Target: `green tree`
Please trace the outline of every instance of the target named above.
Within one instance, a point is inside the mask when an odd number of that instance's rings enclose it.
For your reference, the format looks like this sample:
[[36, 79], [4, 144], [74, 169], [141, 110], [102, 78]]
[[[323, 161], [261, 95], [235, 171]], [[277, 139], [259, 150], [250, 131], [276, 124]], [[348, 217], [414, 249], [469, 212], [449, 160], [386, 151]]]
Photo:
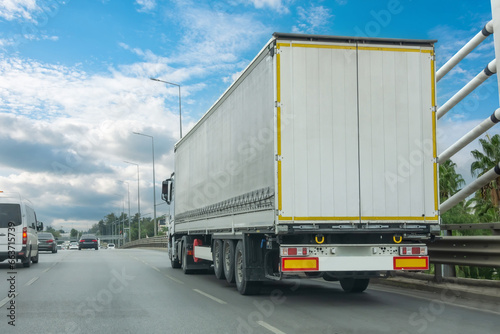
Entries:
[[461, 189], [465, 182], [462, 176], [455, 171], [456, 164], [451, 161], [452, 160], [448, 160], [443, 163], [439, 165], [439, 182], [440, 190], [439, 194], [441, 203], [452, 196]]
[[[500, 135], [498, 134], [491, 137], [487, 135], [485, 139], [479, 139], [483, 152], [474, 149], [471, 153], [475, 160], [471, 165], [471, 174], [478, 177], [484, 174], [488, 171], [496, 166], [500, 160]], [[478, 196], [486, 201], [490, 200], [493, 207], [498, 209], [500, 196], [500, 176], [495, 179], [478, 190]]]
[[51, 233], [52, 233], [52, 235], [56, 238], [60, 238], [61, 236], [59, 231], [57, 230], [56, 230], [49, 225], [47, 225], [45, 229], [46, 229], [46, 232]]
[[70, 237], [73, 238], [77, 238], [79, 233], [76, 229], [72, 228], [70, 233]]

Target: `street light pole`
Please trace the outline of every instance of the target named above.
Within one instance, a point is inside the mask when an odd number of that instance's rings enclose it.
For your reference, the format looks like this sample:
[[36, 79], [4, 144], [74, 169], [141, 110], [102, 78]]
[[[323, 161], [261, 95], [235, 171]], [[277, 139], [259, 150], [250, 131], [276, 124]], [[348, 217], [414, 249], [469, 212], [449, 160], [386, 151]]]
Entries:
[[155, 167], [154, 148], [154, 137], [152, 136], [136, 132], [133, 132], [133, 134], [139, 135], [151, 138], [152, 142], [152, 151], [153, 171], [153, 190], [154, 210], [154, 236], [158, 235], [157, 234], [157, 225], [156, 206], [156, 195], [155, 188], [156, 190], [155, 175]]
[[128, 225], [129, 231], [128, 229], [129, 242], [131, 242], [131, 238], [130, 221], [130, 192], [129, 183], [123, 181], [123, 183], [127, 184], [128, 190]]
[[140, 187], [139, 170], [139, 166], [138, 164], [126, 161], [123, 162], [130, 164], [138, 166], [137, 167], [137, 174], [138, 192], [138, 238], [140, 241], [141, 237], [141, 233], [140, 222], [141, 217], [140, 210]]
[[180, 85], [175, 83], [169, 82], [155, 78], [150, 78], [151, 80], [168, 84], [173, 85], [178, 87], [179, 93], [179, 111], [180, 137], [182, 140], [182, 126], [181, 107], [181, 87]]

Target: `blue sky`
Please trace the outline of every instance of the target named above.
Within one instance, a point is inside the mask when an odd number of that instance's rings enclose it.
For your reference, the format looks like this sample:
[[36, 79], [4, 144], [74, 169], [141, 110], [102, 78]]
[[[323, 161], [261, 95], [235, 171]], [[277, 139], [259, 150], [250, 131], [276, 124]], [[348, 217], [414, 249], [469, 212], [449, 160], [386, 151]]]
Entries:
[[[178, 89], [148, 80], [153, 77], [180, 84], [182, 88], [184, 131], [188, 130], [219, 97], [271, 37], [273, 32], [289, 32], [331, 35], [429, 39], [436, 39], [438, 68], [491, 19], [490, 1], [373, 0], [369, 1], [337, 0], [333, 1], [263, 0], [192, 1], [177, 0], [1, 0], [0, 5], [0, 156], [0, 190], [19, 192], [33, 201], [38, 211], [39, 219], [58, 228], [88, 228], [108, 213], [121, 211], [129, 184], [132, 214], [136, 212], [137, 194], [136, 167], [122, 162], [126, 160], [140, 164], [141, 194], [141, 212], [153, 216], [151, 139], [133, 135], [133, 131], [155, 136], [156, 185], [172, 173], [173, 163], [172, 147], [178, 137]], [[451, 111], [439, 123], [441, 151], [494, 111], [498, 105], [497, 79], [494, 75], [484, 86]], [[489, 37], [479, 48], [438, 84], [438, 100], [441, 105], [494, 58], [493, 38]], [[469, 182], [470, 151], [478, 145], [473, 143], [453, 159]], [[166, 212], [166, 205], [159, 205], [158, 216]], [[494, 128], [489, 134], [499, 133]]]

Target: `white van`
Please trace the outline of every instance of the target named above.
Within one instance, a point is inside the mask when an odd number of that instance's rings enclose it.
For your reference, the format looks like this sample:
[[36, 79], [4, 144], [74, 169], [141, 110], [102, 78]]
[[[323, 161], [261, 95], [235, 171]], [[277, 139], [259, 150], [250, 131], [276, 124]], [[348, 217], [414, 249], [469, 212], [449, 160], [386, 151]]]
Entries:
[[17, 261], [21, 261], [24, 267], [30, 267], [31, 262], [38, 263], [39, 256], [38, 249], [38, 241], [37, 232], [43, 230], [43, 223], [37, 222], [36, 215], [31, 202], [21, 199], [20, 195], [0, 192], [0, 262], [8, 261], [14, 268]]

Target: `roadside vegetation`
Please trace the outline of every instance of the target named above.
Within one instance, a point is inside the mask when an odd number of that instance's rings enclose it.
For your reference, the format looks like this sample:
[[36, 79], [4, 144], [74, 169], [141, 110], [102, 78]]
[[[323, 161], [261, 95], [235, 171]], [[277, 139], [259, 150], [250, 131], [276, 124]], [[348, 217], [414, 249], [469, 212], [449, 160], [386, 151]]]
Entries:
[[[442, 224], [466, 224], [496, 222], [500, 222], [500, 176], [484, 186], [468, 198], [440, 216]], [[500, 135], [495, 135], [491, 137], [487, 136], [483, 139], [478, 139], [483, 150], [474, 150], [471, 153], [475, 161], [471, 164], [470, 171], [472, 176], [479, 177], [487, 172], [496, 166], [500, 160]], [[456, 164], [449, 160], [439, 165], [440, 201], [442, 203], [462, 189], [465, 184], [463, 177], [456, 172]], [[466, 266], [455, 266], [455, 269], [457, 277], [493, 279], [500, 279], [498, 272], [500, 268], [486, 268]], [[492, 230], [463, 230], [459, 231], [453, 231], [453, 236], [481, 236], [492, 235]]]

